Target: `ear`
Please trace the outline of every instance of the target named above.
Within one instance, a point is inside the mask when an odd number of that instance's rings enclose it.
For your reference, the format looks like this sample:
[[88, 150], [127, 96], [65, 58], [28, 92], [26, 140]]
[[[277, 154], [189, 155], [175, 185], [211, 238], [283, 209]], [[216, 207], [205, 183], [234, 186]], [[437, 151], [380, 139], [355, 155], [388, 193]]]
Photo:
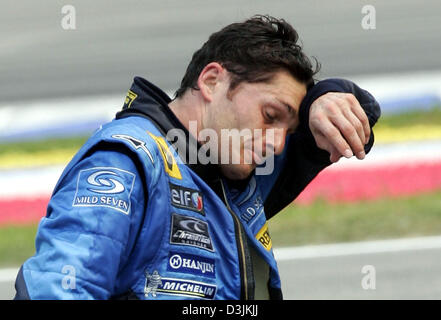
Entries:
[[212, 63], [207, 64], [201, 72], [199, 76], [197, 84], [203, 97], [207, 102], [211, 102], [213, 100], [213, 96], [215, 92], [219, 87], [220, 83], [225, 80], [226, 71], [219, 63], [215, 62], [210, 62]]

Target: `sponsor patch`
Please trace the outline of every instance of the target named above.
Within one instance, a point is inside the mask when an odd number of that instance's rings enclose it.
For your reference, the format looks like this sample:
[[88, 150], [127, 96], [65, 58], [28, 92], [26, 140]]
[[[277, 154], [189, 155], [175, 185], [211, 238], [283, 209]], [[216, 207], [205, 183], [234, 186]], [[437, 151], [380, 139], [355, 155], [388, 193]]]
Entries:
[[172, 205], [176, 207], [191, 210], [199, 213], [205, 216], [203, 205], [203, 201], [202, 194], [200, 191], [193, 189], [169, 183], [171, 196]]
[[[253, 232], [256, 232], [261, 224], [261, 223], [266, 221], [263, 203], [261, 196], [257, 196], [244, 211], [243, 209], [240, 217], [241, 217], [242, 220], [248, 224]], [[257, 225], [257, 227], [254, 226]]]
[[154, 162], [153, 158], [149, 150], [147, 149], [146, 144], [145, 142], [130, 136], [126, 135], [118, 134], [114, 134], [116, 135], [112, 135], [112, 138], [119, 139], [127, 141], [136, 149], [140, 149], [144, 151], [147, 155], [151, 161], [153, 164]]
[[145, 297], [149, 297], [151, 293], [153, 298], [158, 294], [174, 295], [195, 298], [207, 299], [211, 300], [215, 297], [217, 289], [216, 285], [195, 281], [181, 279], [169, 278], [162, 278], [156, 270], [151, 275], [146, 271], [146, 282], [144, 290]]
[[211, 238], [210, 239], [208, 228], [208, 223], [198, 219], [192, 217], [180, 215], [173, 213], [171, 226], [170, 243], [173, 244], [184, 245], [202, 248], [212, 252], [214, 251]]
[[201, 276], [206, 276], [211, 278], [215, 278], [215, 264], [214, 259], [212, 259], [195, 255], [173, 252], [172, 251], [169, 255], [167, 270], [169, 271], [186, 273]]
[[243, 220], [247, 223], [248, 223], [257, 215], [261, 213], [256, 213], [256, 210], [252, 207], [248, 207], [245, 212], [242, 212], [241, 215], [242, 220]]
[[128, 215], [131, 207], [130, 197], [135, 181], [135, 174], [121, 169], [110, 167], [97, 167], [81, 170], [78, 175], [77, 186], [73, 202], [73, 207], [107, 207], [121, 212]]
[[268, 227], [268, 223], [267, 221], [257, 234], [256, 237], [256, 238], [263, 246], [267, 251], [270, 251], [272, 248], [272, 242], [271, 238], [269, 234]]
[[163, 283], [162, 278], [156, 269], [151, 275], [147, 270], [145, 273], [146, 280], [144, 288], [144, 293], [145, 297], [149, 297], [150, 293], [153, 297], [156, 297], [158, 288], [159, 285], [160, 287]]
[[165, 170], [169, 176], [170, 176], [177, 179], [182, 179], [182, 177], [178, 166], [177, 163], [164, 138], [159, 136], [155, 136], [149, 132], [147, 133], [153, 138], [157, 145], [163, 159]]
[[123, 108], [124, 109], [130, 108], [132, 103], [137, 97], [138, 95], [132, 91], [130, 90], [128, 90], [124, 103]]

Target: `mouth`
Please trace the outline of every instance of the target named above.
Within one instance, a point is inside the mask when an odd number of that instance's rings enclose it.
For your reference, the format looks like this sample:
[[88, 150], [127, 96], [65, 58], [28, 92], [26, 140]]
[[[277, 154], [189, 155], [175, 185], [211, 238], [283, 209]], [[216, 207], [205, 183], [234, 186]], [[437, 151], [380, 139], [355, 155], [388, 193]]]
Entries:
[[245, 163], [250, 164], [260, 165], [264, 163], [269, 158], [275, 154], [275, 150], [273, 144], [269, 142], [261, 141], [260, 139], [256, 140], [250, 139], [245, 141], [242, 146], [244, 151], [244, 157]]
[[262, 153], [257, 153], [253, 151], [252, 150], [253, 159], [253, 163], [257, 165], [263, 164], [265, 161], [265, 157], [264, 155], [260, 156], [261, 155], [258, 155]]
[[245, 164], [259, 165], [263, 164], [266, 160], [267, 158], [265, 153], [258, 150], [254, 150], [246, 148], [244, 150], [244, 159], [243, 159]]

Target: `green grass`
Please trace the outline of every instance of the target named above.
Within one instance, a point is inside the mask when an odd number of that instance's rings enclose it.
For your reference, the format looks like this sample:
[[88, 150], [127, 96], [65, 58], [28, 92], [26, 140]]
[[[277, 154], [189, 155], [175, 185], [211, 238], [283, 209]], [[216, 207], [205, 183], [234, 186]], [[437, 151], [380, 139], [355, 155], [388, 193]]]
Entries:
[[75, 148], [79, 149], [86, 141], [89, 137], [80, 136], [82, 137], [55, 138], [51, 138], [42, 140], [20, 142], [4, 143], [0, 143], [0, 155], [4, 154], [13, 153], [27, 153], [31, 154], [36, 152], [56, 150], [69, 149]]
[[[269, 228], [274, 247], [343, 242], [434, 235], [441, 235], [441, 191], [423, 195], [395, 199], [386, 199], [370, 202], [362, 202], [347, 204], [330, 204], [323, 201], [319, 201], [309, 206], [290, 206], [269, 221]], [[0, 267], [18, 266], [35, 253], [34, 243], [37, 225], [30, 225], [26, 226], [9, 226], [0, 228]]]
[[34, 248], [35, 237], [38, 225], [33, 223], [32, 225], [20, 226], [2, 226], [0, 229], [0, 267], [4, 267], [17, 266], [21, 265], [24, 261], [35, 253], [35, 246]]
[[431, 109], [426, 111], [411, 111], [403, 113], [390, 115], [385, 115], [381, 116], [377, 125], [382, 126], [387, 126], [393, 128], [400, 128], [408, 126], [417, 124], [424, 125], [441, 125], [441, 106], [436, 106]]
[[280, 213], [270, 221], [270, 233], [273, 240], [273, 246], [286, 246], [355, 241], [433, 235], [441, 235], [441, 190], [430, 194], [392, 199], [384, 199], [371, 202], [363, 202], [344, 204], [330, 204], [320, 201], [308, 206], [290, 206]]

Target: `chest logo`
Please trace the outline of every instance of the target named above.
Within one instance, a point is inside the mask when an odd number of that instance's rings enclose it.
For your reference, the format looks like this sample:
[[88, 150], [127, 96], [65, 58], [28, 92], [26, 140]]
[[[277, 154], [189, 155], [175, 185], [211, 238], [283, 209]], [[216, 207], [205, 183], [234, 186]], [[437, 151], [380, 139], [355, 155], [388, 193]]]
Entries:
[[213, 252], [214, 250], [208, 229], [208, 223], [206, 222], [192, 217], [174, 214], [172, 216], [170, 243], [173, 244], [183, 245], [197, 247]]
[[155, 297], [156, 297], [158, 286], [162, 286], [162, 279], [158, 272], [158, 271], [155, 270], [152, 274], [149, 274], [149, 272], [145, 271], [146, 280], [144, 290], [145, 297], [147, 297], [148, 299], [150, 292], [154, 298]]
[[170, 183], [171, 202], [173, 206], [194, 211], [200, 213], [201, 215], [205, 215], [203, 203], [202, 193], [200, 191], [193, 189], [177, 185]]
[[217, 287], [216, 285], [197, 281], [183, 279], [169, 278], [162, 278], [156, 270], [151, 275], [147, 272], [145, 273], [146, 277], [146, 281], [144, 291], [145, 297], [149, 298], [150, 293], [154, 299], [158, 294], [162, 294], [174, 296], [188, 297], [193, 299], [197, 298], [211, 300], [215, 298]]
[[167, 270], [170, 271], [179, 272], [201, 276], [207, 276], [205, 277], [215, 278], [215, 263], [214, 259], [199, 256], [185, 253], [171, 252], [169, 255], [168, 265]]
[[272, 249], [272, 242], [268, 229], [268, 224], [267, 221], [257, 234], [256, 237], [256, 238], [268, 252], [269, 251]]

